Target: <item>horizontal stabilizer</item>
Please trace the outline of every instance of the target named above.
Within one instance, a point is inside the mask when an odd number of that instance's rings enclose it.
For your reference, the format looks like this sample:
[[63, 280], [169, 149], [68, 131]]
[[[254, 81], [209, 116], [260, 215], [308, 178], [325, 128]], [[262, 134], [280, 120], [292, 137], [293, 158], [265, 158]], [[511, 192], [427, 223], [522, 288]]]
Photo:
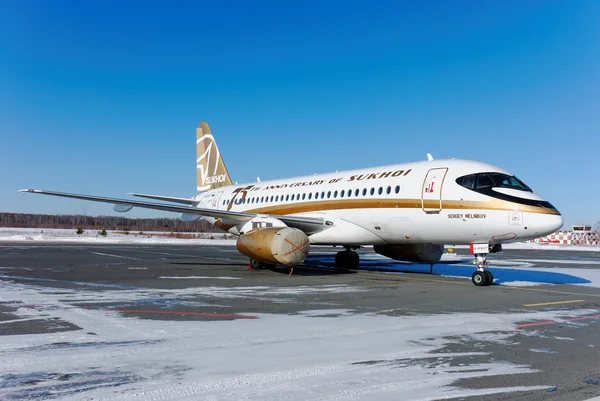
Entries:
[[128, 195], [145, 198], [165, 201], [190, 205], [195, 205], [199, 203], [199, 201], [193, 198], [185, 198], [166, 196], [146, 194], [130, 193]]

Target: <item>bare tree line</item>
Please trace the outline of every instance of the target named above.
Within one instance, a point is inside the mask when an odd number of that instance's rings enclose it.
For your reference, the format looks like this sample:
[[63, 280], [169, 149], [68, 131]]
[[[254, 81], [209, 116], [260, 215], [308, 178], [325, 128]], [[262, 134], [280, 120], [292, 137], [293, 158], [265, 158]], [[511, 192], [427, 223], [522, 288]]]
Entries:
[[43, 228], [54, 228], [71, 229], [76, 228], [100, 230], [102, 229], [111, 230], [123, 230], [181, 232], [221, 232], [223, 231], [203, 221], [191, 222], [184, 222], [178, 219], [162, 218], [127, 218], [116, 216], [96, 216], [74, 215], [56, 215], [9, 213], [0, 213], [0, 227]]

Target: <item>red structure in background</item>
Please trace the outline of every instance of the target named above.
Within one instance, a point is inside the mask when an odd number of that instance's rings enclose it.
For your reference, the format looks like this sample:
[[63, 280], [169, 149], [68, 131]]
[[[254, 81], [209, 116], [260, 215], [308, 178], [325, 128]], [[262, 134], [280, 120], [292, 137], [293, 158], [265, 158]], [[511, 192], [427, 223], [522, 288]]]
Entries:
[[592, 230], [592, 225], [573, 225], [571, 231], [558, 231], [552, 234], [530, 241], [533, 242], [543, 244], [579, 245], [600, 245], [600, 233]]

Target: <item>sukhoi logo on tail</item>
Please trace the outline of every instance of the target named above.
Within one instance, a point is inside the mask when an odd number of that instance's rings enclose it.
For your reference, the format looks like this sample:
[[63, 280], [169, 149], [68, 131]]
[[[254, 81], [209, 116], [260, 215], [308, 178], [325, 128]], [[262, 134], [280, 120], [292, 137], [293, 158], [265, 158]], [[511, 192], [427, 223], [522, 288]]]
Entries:
[[[203, 186], [198, 188], [198, 190], [209, 190], [212, 184], [224, 182], [226, 178], [225, 174], [217, 174], [220, 161], [220, 154], [215, 142], [213, 136], [209, 134], [205, 134], [201, 138], [197, 139], [197, 145], [206, 140], [204, 153], [197, 158], [197, 167], [200, 171], [201, 181]], [[214, 146], [214, 152], [212, 151]]]

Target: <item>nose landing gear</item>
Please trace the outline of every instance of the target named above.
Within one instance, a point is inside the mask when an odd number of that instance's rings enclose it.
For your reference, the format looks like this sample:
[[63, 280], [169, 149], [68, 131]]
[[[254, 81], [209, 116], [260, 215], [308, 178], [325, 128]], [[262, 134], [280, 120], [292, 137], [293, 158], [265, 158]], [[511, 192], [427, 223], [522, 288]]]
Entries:
[[477, 266], [477, 271], [474, 272], [472, 276], [472, 281], [474, 285], [479, 286], [487, 286], [492, 285], [494, 279], [493, 274], [485, 269], [487, 266], [487, 253], [475, 253], [475, 259], [473, 263]]

